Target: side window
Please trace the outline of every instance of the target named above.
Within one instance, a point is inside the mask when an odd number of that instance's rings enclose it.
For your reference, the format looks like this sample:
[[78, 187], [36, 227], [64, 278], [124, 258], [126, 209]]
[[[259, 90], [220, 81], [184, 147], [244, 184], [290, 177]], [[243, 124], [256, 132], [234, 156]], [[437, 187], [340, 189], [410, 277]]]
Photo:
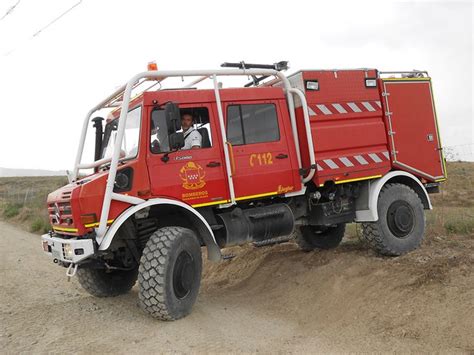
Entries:
[[244, 139], [244, 134], [242, 125], [241, 114], [241, 105], [233, 105], [228, 107], [227, 114], [227, 138], [230, 143], [234, 145], [238, 145], [245, 144]]
[[[183, 132], [185, 146], [180, 150], [207, 148], [212, 147], [212, 137], [211, 133], [209, 112], [206, 107], [192, 107], [190, 108], [184, 108], [180, 109], [181, 123], [181, 129], [177, 132]], [[160, 153], [169, 152], [169, 139], [165, 116], [163, 109], [152, 110], [151, 117], [150, 148], [152, 153]]]
[[227, 138], [231, 144], [236, 145], [259, 143], [277, 141], [280, 139], [276, 108], [274, 104], [245, 104], [243, 105], [229, 105], [227, 111]]
[[169, 140], [167, 132], [167, 125], [165, 117], [165, 111], [162, 109], [157, 109], [152, 111], [151, 116], [151, 130], [150, 135], [151, 149], [152, 153], [160, 153], [169, 151]]

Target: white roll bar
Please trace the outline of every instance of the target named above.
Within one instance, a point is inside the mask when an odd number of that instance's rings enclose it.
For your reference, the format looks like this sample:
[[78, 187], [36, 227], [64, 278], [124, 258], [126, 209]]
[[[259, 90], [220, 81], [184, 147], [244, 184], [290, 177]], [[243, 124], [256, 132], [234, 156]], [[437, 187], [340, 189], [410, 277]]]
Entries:
[[315, 173], [316, 169], [316, 163], [314, 151], [314, 148], [310, 123], [308, 108], [306, 98], [301, 90], [296, 88], [290, 88], [290, 92], [297, 95], [301, 101], [303, 113], [305, 128], [307, 139], [309, 153], [310, 165], [310, 169], [307, 176], [302, 179], [303, 183], [309, 182], [313, 177]]
[[[99, 226], [96, 232], [99, 240], [104, 236], [107, 228], [107, 221], [110, 208], [111, 200], [115, 199], [128, 202], [132, 204], [140, 204], [143, 200], [138, 198], [118, 197], [123, 195], [112, 193], [116, 176], [120, 152], [126, 125], [126, 121], [132, 92], [139, 80], [146, 79], [163, 80], [168, 77], [183, 77], [196, 76], [200, 77], [196, 83], [211, 77], [213, 79], [222, 137], [224, 141], [225, 160], [231, 194], [231, 204], [236, 202], [233, 190], [232, 177], [229, 173], [230, 165], [228, 147], [226, 139], [222, 109], [217, 80], [217, 76], [238, 76], [259, 75], [276, 76], [281, 80], [284, 86], [287, 99], [293, 136], [296, 150], [299, 170], [301, 168], [301, 157], [300, 153], [293, 96], [294, 92], [288, 79], [283, 73], [270, 69], [221, 69], [217, 70], [195, 70], [173, 71], [148, 71], [137, 74], [130, 79], [127, 84], [120, 87], [90, 110], [85, 118], [81, 135], [72, 178], [77, 181], [79, 169], [94, 167], [104, 163], [106, 159], [88, 164], [81, 164], [86, 135], [91, 115], [122, 95], [121, 109], [116, 138], [113, 149], [104, 197]], [[308, 138], [308, 146], [312, 146], [311, 132], [307, 128]], [[302, 102], [306, 107], [306, 101], [303, 94]]]

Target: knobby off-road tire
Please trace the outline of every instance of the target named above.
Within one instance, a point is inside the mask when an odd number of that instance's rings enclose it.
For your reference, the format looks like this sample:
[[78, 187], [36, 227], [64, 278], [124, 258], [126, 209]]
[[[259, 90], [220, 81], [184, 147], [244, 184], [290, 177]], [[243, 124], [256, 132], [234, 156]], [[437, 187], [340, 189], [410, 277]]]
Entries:
[[180, 227], [165, 227], [159, 229], [150, 236], [142, 255], [139, 268], [139, 306], [147, 313], [156, 318], [163, 320], [174, 320], [184, 317], [190, 313], [198, 295], [200, 285], [202, 268], [202, 261], [200, 244], [194, 232], [189, 229]]
[[311, 251], [317, 248], [322, 249], [330, 249], [334, 248], [338, 246], [342, 240], [345, 232], [345, 223], [341, 223], [334, 226], [329, 226], [325, 227], [321, 226], [303, 226], [301, 227], [296, 239], [298, 246], [304, 251]]
[[370, 247], [382, 255], [395, 256], [402, 255], [415, 249], [420, 245], [424, 235], [425, 227], [425, 217], [423, 205], [420, 199], [414, 190], [403, 184], [394, 183], [385, 185], [382, 189], [379, 195], [377, 208], [379, 219], [375, 222], [362, 224], [362, 240]]
[[97, 297], [112, 297], [127, 293], [133, 287], [136, 282], [138, 273], [138, 266], [132, 270], [113, 270], [108, 272], [107, 270], [103, 269], [84, 268], [78, 267], [77, 274], [78, 280], [81, 286], [90, 294]]

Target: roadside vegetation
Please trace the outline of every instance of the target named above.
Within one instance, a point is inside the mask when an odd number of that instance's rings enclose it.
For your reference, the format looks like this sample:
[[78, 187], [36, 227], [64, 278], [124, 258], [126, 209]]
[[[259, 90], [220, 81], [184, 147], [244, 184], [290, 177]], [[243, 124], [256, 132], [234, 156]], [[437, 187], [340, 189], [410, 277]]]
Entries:
[[50, 228], [46, 206], [46, 199], [48, 194], [67, 183], [67, 178], [60, 176], [54, 176], [52, 177], [6, 177], [0, 178], [0, 218], [9, 222], [20, 226], [26, 230], [34, 233], [41, 234], [47, 232]]
[[[466, 162], [450, 162], [447, 167], [448, 171], [448, 180], [441, 184], [441, 193], [430, 195], [434, 209], [427, 212], [427, 233], [432, 236], [451, 235], [474, 235], [474, 163]], [[0, 178], [0, 219], [16, 224], [31, 232], [39, 234], [45, 233], [50, 229], [46, 207], [47, 194], [67, 183], [67, 177], [18, 177]], [[352, 236], [356, 236], [359, 231], [355, 224], [348, 226], [347, 233]]]

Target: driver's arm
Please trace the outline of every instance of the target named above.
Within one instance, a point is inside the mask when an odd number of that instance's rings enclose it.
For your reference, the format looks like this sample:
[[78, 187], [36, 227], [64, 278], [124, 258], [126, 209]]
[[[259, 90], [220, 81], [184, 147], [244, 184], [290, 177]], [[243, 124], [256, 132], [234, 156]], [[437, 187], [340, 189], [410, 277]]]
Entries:
[[188, 138], [191, 140], [191, 149], [197, 149], [201, 148], [202, 144], [202, 137], [200, 133], [196, 130], [191, 133], [191, 137]]

